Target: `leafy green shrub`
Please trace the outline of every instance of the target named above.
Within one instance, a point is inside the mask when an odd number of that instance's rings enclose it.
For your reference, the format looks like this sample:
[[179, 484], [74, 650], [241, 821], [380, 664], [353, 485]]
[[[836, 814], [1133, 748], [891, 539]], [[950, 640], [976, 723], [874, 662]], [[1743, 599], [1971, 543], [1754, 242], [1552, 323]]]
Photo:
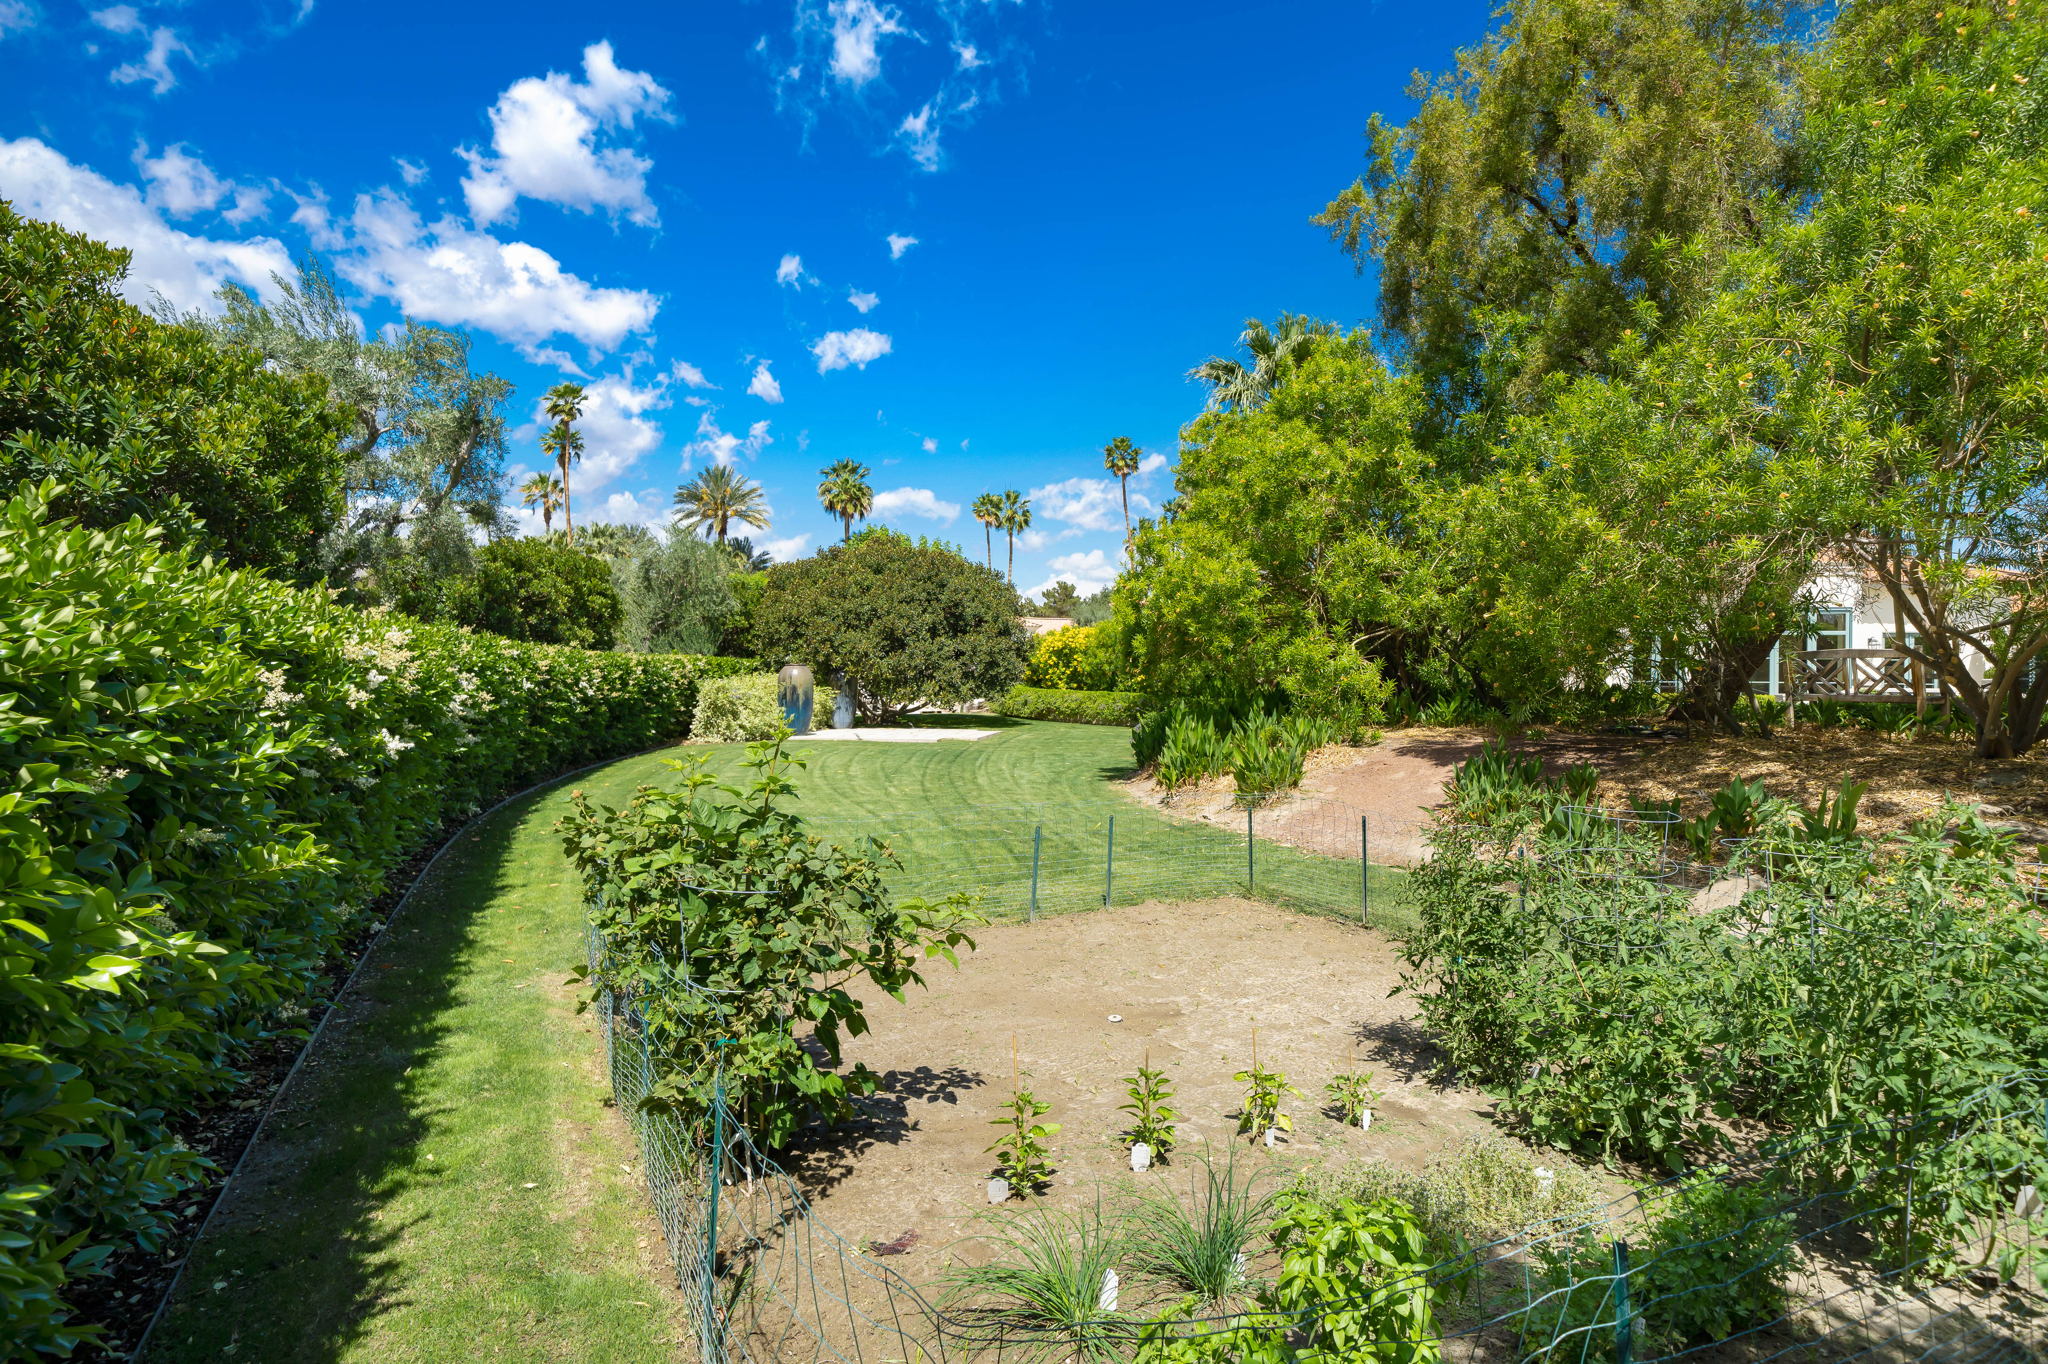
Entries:
[[1016, 718], [1110, 725], [1127, 725], [1140, 722], [1151, 706], [1150, 698], [1140, 693], [1108, 691], [1052, 690], [1019, 685], [1012, 688], [990, 708], [995, 713]]
[[802, 765], [778, 743], [752, 745], [746, 766], [754, 775], [745, 791], [704, 773], [701, 752], [673, 765], [684, 777], [679, 789], [642, 786], [623, 810], [593, 805], [579, 793], [561, 827], [566, 852], [580, 872], [604, 950], [595, 971], [585, 973], [595, 990], [610, 990], [637, 1010], [659, 1070], [648, 1100], [692, 1124], [710, 1111], [714, 1080], [722, 1065], [727, 1101], [764, 1146], [784, 1147], [807, 1120], [840, 1121], [851, 1113], [851, 1097], [873, 1092], [878, 1078], [862, 1064], [839, 1070], [841, 1038], [867, 1031], [863, 1004], [847, 987], [862, 979], [898, 998], [907, 987], [922, 984], [919, 963], [936, 957], [953, 962], [971, 916], [964, 894], [938, 904], [914, 899], [891, 904], [883, 879], [895, 861], [878, 843], [846, 848], [813, 837], [790, 806], [789, 768]]
[[[622, 609], [619, 646], [642, 652], [714, 653], [738, 607], [732, 585], [742, 575], [735, 573], [732, 557], [717, 545], [688, 532], [677, 531], [664, 541], [613, 561], [613, 573]], [[579, 530], [577, 546], [584, 549], [590, 533]]]
[[615, 641], [623, 613], [611, 569], [604, 560], [558, 541], [533, 538], [497, 540], [476, 553], [474, 573], [449, 585], [448, 608], [453, 622], [512, 639], [608, 650]]
[[755, 645], [769, 662], [800, 661], [828, 682], [843, 674], [859, 717], [884, 722], [924, 704], [955, 704], [1000, 695], [1021, 680], [1030, 644], [1017, 617], [1015, 593], [999, 576], [945, 546], [914, 543], [902, 535], [869, 530], [846, 544], [828, 547], [815, 556], [769, 568], [755, 613]]
[[1076, 625], [1051, 631], [1036, 637], [1025, 669], [1024, 686], [1060, 690], [1097, 691], [1113, 690], [1118, 679], [1106, 632], [1091, 626]]
[[[787, 729], [778, 698], [778, 682], [775, 674], [755, 674], [744, 676], [706, 680], [699, 685], [690, 736], [698, 741], [719, 742], [772, 740]], [[818, 688], [815, 693], [814, 714], [829, 715], [833, 697], [829, 689]]]
[[0, 890], [15, 928], [0, 936], [0, 1016], [10, 1020], [0, 1066], [0, 1157], [12, 1185], [0, 1216], [0, 1312], [16, 1341], [55, 1351], [84, 1333], [63, 1302], [68, 1280], [105, 1269], [116, 1251], [158, 1252], [180, 1196], [207, 1177], [211, 1163], [181, 1138], [192, 1111], [230, 1091], [247, 1051], [301, 1031], [328, 986], [327, 966], [367, 931], [388, 879], [443, 828], [522, 785], [568, 766], [678, 739], [700, 675], [744, 662], [581, 653], [352, 610], [312, 592], [166, 550], [139, 520], [96, 532], [50, 518], [48, 486], [0, 504]]
[[1427, 1241], [1412, 1210], [1388, 1199], [1363, 1203], [1345, 1198], [1329, 1205], [1289, 1192], [1278, 1199], [1280, 1214], [1269, 1235], [1282, 1260], [1275, 1280], [1257, 1290], [1255, 1324], [1207, 1334], [1189, 1334], [1190, 1303], [1147, 1324], [1135, 1358], [1142, 1364], [1352, 1364], [1358, 1361], [1387, 1361], [1391, 1364], [1431, 1364], [1441, 1356], [1435, 1317], [1436, 1290], [1424, 1278], [1431, 1265]]
[[131, 253], [20, 215], [0, 201], [0, 490], [55, 479], [54, 512], [94, 527], [118, 526], [137, 514], [164, 527], [166, 542], [212, 551], [237, 566], [255, 566], [302, 582], [316, 577], [318, 537], [342, 515], [343, 444], [353, 421], [320, 381], [273, 372], [254, 351], [219, 347], [199, 329], [154, 321], [118, 295]]
[[[1726, 1340], [1780, 1318], [1787, 1310], [1795, 1228], [1781, 1195], [1769, 1188], [1726, 1182], [1725, 1170], [1703, 1172], [1677, 1182], [1644, 1235], [1626, 1238], [1629, 1250], [1628, 1300], [1637, 1351], [1645, 1353], [1674, 1352], [1701, 1342]], [[1613, 1293], [1613, 1228], [1579, 1231], [1540, 1242], [1533, 1250], [1541, 1268], [1536, 1301], [1521, 1322], [1525, 1348], [1537, 1349], [1559, 1339], [1568, 1343], [1573, 1358], [1611, 1358], [1619, 1307]]]

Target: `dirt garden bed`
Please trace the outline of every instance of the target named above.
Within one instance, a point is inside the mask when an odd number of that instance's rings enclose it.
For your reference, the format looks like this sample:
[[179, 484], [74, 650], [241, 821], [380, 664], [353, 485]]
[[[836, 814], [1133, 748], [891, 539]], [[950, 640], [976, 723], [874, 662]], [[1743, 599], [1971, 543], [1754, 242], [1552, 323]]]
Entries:
[[[1432, 1080], [1433, 1057], [1405, 1000], [1388, 994], [1399, 978], [1394, 948], [1380, 934], [1235, 898], [1125, 908], [982, 930], [957, 972], [940, 964], [904, 1002], [869, 1000], [871, 1034], [850, 1043], [847, 1054], [886, 1076], [861, 1122], [835, 1133], [830, 1147], [798, 1155], [788, 1164], [822, 1221], [853, 1244], [892, 1247], [886, 1263], [914, 1285], [930, 1285], [950, 1264], [986, 1259], [974, 1219], [984, 1213], [997, 1105], [1011, 1093], [1013, 1036], [1026, 1086], [1053, 1106], [1045, 1121], [1064, 1124], [1053, 1143], [1058, 1174], [1038, 1205], [1091, 1207], [1106, 1186], [1135, 1178], [1184, 1182], [1193, 1157], [1231, 1144], [1290, 1171], [1313, 1162], [1379, 1161], [1418, 1171], [1432, 1154], [1493, 1128], [1489, 1096]], [[1123, 1142], [1122, 1083], [1148, 1057], [1174, 1080], [1182, 1144], [1175, 1166], [1133, 1177]], [[1236, 1136], [1234, 1116], [1243, 1089], [1231, 1077], [1249, 1065], [1255, 1026], [1261, 1063], [1280, 1070], [1307, 1096], [1290, 1104], [1297, 1131], [1270, 1156]], [[1386, 1096], [1368, 1133], [1323, 1114], [1323, 1087], [1334, 1074], [1369, 1069]]]

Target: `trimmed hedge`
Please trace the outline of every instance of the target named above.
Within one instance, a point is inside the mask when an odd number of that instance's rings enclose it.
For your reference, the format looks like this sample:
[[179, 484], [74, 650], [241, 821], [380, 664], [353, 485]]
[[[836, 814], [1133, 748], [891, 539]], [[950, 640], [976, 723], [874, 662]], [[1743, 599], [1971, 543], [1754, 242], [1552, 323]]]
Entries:
[[393, 875], [448, 825], [551, 772], [683, 737], [701, 677], [758, 671], [754, 661], [595, 653], [512, 641], [336, 605], [329, 597], [167, 550], [140, 519], [99, 531], [51, 518], [52, 483], [0, 503], [0, 946], [0, 1153], [9, 1186], [0, 1197], [0, 1318], [13, 1351], [63, 1353], [94, 1331], [71, 1320], [65, 1286], [125, 1251], [159, 1252], [183, 1195], [213, 1169], [187, 1142], [194, 1111], [232, 1088], [250, 1047], [301, 1032], [321, 1002], [324, 968], [372, 927], [373, 910]]
[[1153, 699], [1144, 693], [1113, 691], [1088, 691], [1026, 687], [1020, 685], [1013, 688], [991, 707], [992, 712], [1010, 717], [1108, 725], [1131, 725], [1154, 706]]
[[[768, 673], [733, 677], [707, 678], [699, 690], [690, 734], [696, 740], [712, 742], [750, 742], [772, 739], [788, 731], [780, 703], [778, 674]], [[837, 694], [828, 687], [814, 687], [813, 728], [823, 727], [829, 721]]]

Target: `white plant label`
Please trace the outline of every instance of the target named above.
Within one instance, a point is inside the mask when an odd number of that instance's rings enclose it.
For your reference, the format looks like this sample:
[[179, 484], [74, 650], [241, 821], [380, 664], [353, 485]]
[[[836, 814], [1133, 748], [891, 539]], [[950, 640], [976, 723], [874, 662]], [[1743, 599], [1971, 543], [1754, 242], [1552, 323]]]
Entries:
[[1267, 1128], [1264, 1134], [1264, 1143], [1266, 1147], [1270, 1149], [1276, 1146], [1279, 1133], [1278, 1128]]
[[2021, 1188], [2016, 1196], [2015, 1215], [2021, 1219], [2031, 1219], [2042, 1214], [2044, 1207], [2043, 1199], [2036, 1185], [2028, 1185]]
[[1105, 1312], [1115, 1312], [1119, 1310], [1119, 1293], [1120, 1281], [1117, 1273], [1113, 1268], [1105, 1271], [1098, 1298], [1098, 1310]]
[[1141, 1171], [1147, 1169], [1152, 1162], [1152, 1150], [1149, 1144], [1143, 1142], [1133, 1143], [1130, 1154], [1130, 1167], [1133, 1172]]
[[1010, 1187], [1007, 1181], [1001, 1178], [993, 1178], [987, 1184], [987, 1200], [992, 1205], [998, 1205], [1007, 1201], [1010, 1195]]
[[1369, 1107], [1361, 1110], [1358, 1126], [1362, 1132], [1369, 1130], [1373, 1120], [1373, 1110]]
[[1554, 1171], [1543, 1167], [1538, 1167], [1533, 1171], [1536, 1182], [1536, 1190], [1538, 1199], [1544, 1202], [1548, 1202], [1552, 1195], [1555, 1177]]

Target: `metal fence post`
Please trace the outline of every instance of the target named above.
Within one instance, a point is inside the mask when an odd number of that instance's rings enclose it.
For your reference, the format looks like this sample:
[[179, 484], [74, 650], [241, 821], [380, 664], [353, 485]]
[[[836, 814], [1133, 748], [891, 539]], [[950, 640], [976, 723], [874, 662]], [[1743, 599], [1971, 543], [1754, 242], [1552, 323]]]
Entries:
[[1369, 853], [1369, 817], [1362, 814], [1360, 818], [1361, 848], [1361, 926], [1369, 926], [1370, 896]]
[[1030, 900], [1028, 914], [1028, 921], [1034, 921], [1038, 910], [1039, 881], [1042, 846], [1042, 824], [1038, 824], [1034, 829]]
[[1105, 889], [1103, 903], [1105, 908], [1113, 907], [1114, 843], [1115, 817], [1112, 813], [1108, 818], [1107, 845], [1105, 879]]
[[[716, 1062], [714, 1085], [713, 1133], [702, 1283], [700, 1353], [703, 1364], [721, 1364], [724, 1358], [716, 1316], [717, 1300], [716, 1277], [717, 1266], [719, 1203], [723, 1174], [725, 1102], [724, 1098], [722, 1050]], [[728, 1043], [721, 1039], [716, 1045], [721, 1048]]]
[[1615, 1277], [1614, 1299], [1616, 1306], [1615, 1335], [1615, 1357], [1618, 1364], [1632, 1364], [1633, 1326], [1628, 1287], [1628, 1250], [1625, 1242], [1618, 1239], [1613, 1242]]
[[1246, 805], [1247, 869], [1247, 891], [1255, 890], [1256, 877], [1254, 827], [1253, 829], [1254, 807], [1251, 803]]

